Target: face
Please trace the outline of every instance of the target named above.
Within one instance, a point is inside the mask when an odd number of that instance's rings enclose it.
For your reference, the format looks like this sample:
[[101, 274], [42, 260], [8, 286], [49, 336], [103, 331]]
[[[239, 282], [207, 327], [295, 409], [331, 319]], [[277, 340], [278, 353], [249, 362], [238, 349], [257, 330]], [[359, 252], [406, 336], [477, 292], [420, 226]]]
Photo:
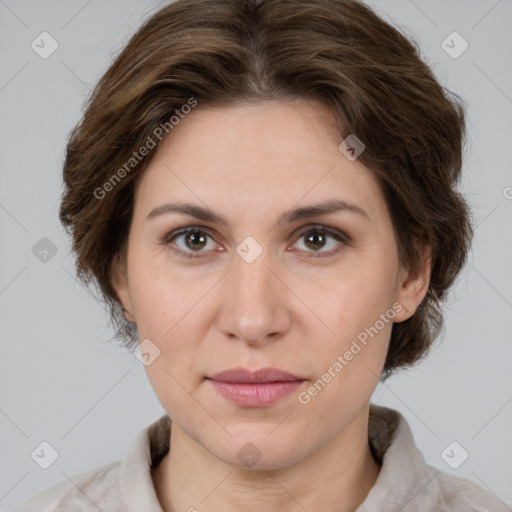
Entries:
[[[125, 266], [117, 272], [115, 287], [126, 310], [127, 319], [136, 323], [140, 342], [146, 340], [147, 376], [174, 426], [221, 461], [242, 467], [241, 454], [251, 442], [262, 455], [258, 467], [269, 469], [289, 466], [327, 445], [343, 433], [367, 405], [382, 372], [393, 323], [403, 321], [413, 313], [428, 289], [423, 276], [411, 276], [400, 268], [391, 219], [381, 190], [372, 172], [357, 160], [351, 161], [337, 149], [341, 141], [329, 112], [321, 104], [309, 101], [259, 103], [222, 109], [197, 107], [164, 140], [137, 186]], [[251, 371], [271, 367], [294, 375], [287, 382], [269, 383], [278, 377], [260, 374], [266, 383], [227, 384], [228, 378], [211, 379], [219, 372], [238, 367]], [[214, 212], [215, 216], [199, 217], [160, 206], [178, 202]], [[344, 202], [346, 207], [304, 216], [304, 208]], [[298, 209], [303, 215], [288, 214]]]

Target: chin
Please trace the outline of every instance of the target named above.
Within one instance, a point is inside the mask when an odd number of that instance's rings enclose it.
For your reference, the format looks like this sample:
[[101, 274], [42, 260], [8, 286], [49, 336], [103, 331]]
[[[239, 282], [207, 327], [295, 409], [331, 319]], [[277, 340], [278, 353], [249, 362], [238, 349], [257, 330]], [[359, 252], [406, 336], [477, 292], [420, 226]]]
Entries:
[[[292, 436], [277, 435], [271, 439], [272, 433], [270, 437], [265, 437], [269, 429], [265, 429], [265, 434], [249, 435], [247, 433], [243, 436], [235, 436], [231, 439], [227, 441], [226, 445], [219, 445], [219, 443], [214, 443], [213, 450], [209, 450], [215, 457], [230, 465], [240, 469], [257, 470], [272, 470], [283, 469], [291, 466], [299, 461], [309, 454], [304, 451], [305, 445], [303, 438], [300, 443]], [[236, 449], [232, 450], [235, 445]]]

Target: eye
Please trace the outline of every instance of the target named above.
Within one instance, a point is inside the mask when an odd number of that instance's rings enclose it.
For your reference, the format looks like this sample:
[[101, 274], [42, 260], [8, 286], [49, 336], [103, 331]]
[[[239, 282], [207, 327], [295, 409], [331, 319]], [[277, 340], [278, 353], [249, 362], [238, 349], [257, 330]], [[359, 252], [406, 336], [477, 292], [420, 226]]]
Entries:
[[[173, 241], [181, 239], [182, 245], [176, 243], [178, 249], [172, 248], [174, 251], [188, 258], [196, 258], [205, 257], [201, 254], [193, 254], [200, 252], [200, 250], [207, 246], [207, 242], [208, 238], [211, 238], [210, 234], [202, 229], [194, 227], [191, 227], [172, 232], [165, 236], [161, 242], [163, 245], [170, 246]], [[188, 251], [192, 248], [192, 252]], [[210, 249], [214, 249], [211, 246]]]
[[[333, 255], [337, 253], [341, 250], [340, 246], [348, 244], [348, 236], [343, 234], [340, 232], [331, 230], [323, 226], [314, 226], [302, 231], [299, 235], [299, 240], [305, 239], [305, 247], [314, 248], [312, 257], [325, 257]], [[324, 248], [329, 238], [335, 242], [331, 244], [332, 249], [325, 251], [320, 251], [318, 247], [320, 245], [320, 249]]]
[[[331, 230], [323, 226], [312, 226], [305, 230], [301, 231], [298, 235], [299, 240], [305, 239], [304, 247], [306, 247], [305, 252], [311, 252], [311, 257], [325, 257], [333, 255], [340, 251], [343, 245], [347, 245], [350, 237], [340, 232]], [[177, 248], [171, 247], [173, 251], [187, 258], [201, 258], [206, 257], [206, 251], [201, 249], [208, 249], [208, 239], [212, 239], [210, 233], [202, 228], [196, 227], [188, 227], [170, 233], [164, 236], [160, 243], [165, 246], [170, 246], [174, 243]], [[326, 246], [329, 239], [331, 239], [331, 249], [327, 251], [319, 250]], [[215, 244], [210, 244], [210, 251], [215, 249]]]

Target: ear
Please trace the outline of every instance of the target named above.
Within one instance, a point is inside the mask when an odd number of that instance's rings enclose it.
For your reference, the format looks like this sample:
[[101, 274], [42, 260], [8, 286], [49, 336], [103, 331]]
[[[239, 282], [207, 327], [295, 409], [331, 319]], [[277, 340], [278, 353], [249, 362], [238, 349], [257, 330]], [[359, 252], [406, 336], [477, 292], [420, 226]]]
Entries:
[[396, 300], [403, 308], [395, 315], [394, 322], [400, 322], [405, 321], [413, 315], [427, 293], [430, 284], [431, 268], [431, 246], [427, 244], [424, 248], [421, 260], [418, 265], [416, 272], [412, 272], [406, 269], [401, 270], [398, 286]]
[[129, 290], [126, 260], [126, 251], [122, 251], [113, 258], [111, 269], [111, 282], [114, 289], [121, 304], [126, 320], [135, 324], [135, 318], [132, 312], [133, 310]]

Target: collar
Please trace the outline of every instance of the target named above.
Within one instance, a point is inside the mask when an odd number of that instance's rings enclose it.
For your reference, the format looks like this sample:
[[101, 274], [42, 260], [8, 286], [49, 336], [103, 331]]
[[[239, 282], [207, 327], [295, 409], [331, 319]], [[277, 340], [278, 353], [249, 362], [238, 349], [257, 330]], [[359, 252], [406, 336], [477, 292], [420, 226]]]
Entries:
[[[356, 512], [396, 512], [411, 504], [411, 510], [416, 510], [415, 506], [419, 506], [421, 510], [429, 510], [435, 507], [436, 498], [439, 493], [438, 470], [426, 464], [424, 457], [415, 444], [411, 430], [405, 418], [397, 411], [386, 407], [370, 404], [368, 434], [370, 447], [374, 456], [381, 464], [381, 470], [376, 482]], [[143, 510], [162, 512], [154, 487], [151, 474], [151, 468], [156, 466], [169, 450], [171, 422], [169, 415], [164, 415], [139, 433], [133, 442], [126, 457], [122, 462], [119, 484], [121, 493], [125, 500], [125, 510], [129, 512]]]
[[439, 470], [427, 465], [423, 455], [415, 444], [412, 432], [405, 418], [397, 411], [386, 407], [370, 404], [368, 437], [372, 451], [382, 465], [379, 476], [362, 504], [357, 508], [356, 512], [395, 512], [399, 510], [434, 510], [436, 502], [440, 492], [438, 478]]

